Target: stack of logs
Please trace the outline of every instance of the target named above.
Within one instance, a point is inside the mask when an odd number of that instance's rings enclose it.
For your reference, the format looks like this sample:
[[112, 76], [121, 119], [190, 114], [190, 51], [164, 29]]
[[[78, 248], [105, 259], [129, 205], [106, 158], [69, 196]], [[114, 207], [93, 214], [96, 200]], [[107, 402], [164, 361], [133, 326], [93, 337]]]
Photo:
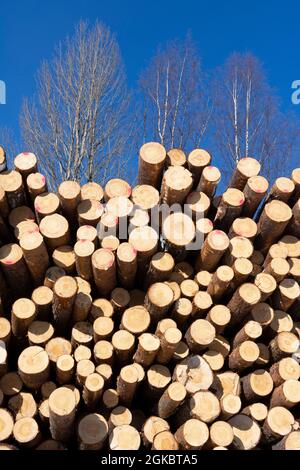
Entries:
[[[22, 153], [14, 159], [14, 170], [7, 170], [4, 149], [0, 151], [0, 449], [22, 449], [53, 450], [78, 448], [84, 450], [112, 449], [196, 450], [300, 449], [300, 167], [289, 177], [279, 177], [270, 188], [267, 180], [259, 175], [260, 163], [253, 158], [243, 158], [238, 163], [228, 187], [222, 195], [215, 196], [221, 173], [211, 162], [211, 155], [203, 149], [195, 149], [187, 157], [181, 149], [165, 150], [161, 144], [151, 142], [142, 146], [139, 155], [138, 185], [132, 188], [125, 180], [111, 179], [103, 188], [93, 181], [81, 186], [75, 181], [62, 181], [56, 193], [48, 190], [45, 177], [37, 171], [37, 159], [33, 153]], [[184, 206], [189, 212], [172, 211], [153, 227], [153, 215], [162, 204]], [[194, 237], [203, 237], [202, 247], [193, 246]]]

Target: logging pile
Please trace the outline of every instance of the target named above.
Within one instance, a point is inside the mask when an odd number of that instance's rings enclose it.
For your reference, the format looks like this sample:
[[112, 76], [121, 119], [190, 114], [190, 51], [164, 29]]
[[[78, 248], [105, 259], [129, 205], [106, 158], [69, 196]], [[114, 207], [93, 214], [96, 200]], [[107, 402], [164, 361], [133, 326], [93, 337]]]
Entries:
[[[105, 449], [202, 450], [300, 449], [300, 167], [288, 177], [279, 177], [271, 186], [260, 173], [260, 163], [254, 158], [240, 159], [224, 194], [216, 195], [222, 173], [211, 163], [211, 155], [203, 149], [195, 149], [188, 156], [180, 149], [165, 150], [161, 144], [151, 142], [142, 146], [139, 153], [138, 184], [133, 188], [123, 179], [112, 179], [102, 186], [94, 181], [81, 186], [75, 181], [63, 181], [55, 193], [49, 190], [33, 153], [22, 153], [15, 158], [13, 169], [7, 170], [4, 148], [0, 151], [0, 449], [62, 450], [67, 449], [96, 450]], [[175, 210], [154, 219], [162, 204], [185, 208], [183, 212]], [[198, 237], [200, 245], [193, 244]]]

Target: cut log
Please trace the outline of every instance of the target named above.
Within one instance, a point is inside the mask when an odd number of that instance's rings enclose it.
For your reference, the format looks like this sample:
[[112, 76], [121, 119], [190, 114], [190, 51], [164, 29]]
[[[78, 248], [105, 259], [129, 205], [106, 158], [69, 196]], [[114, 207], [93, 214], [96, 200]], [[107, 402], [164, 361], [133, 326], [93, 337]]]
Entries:
[[161, 182], [162, 173], [166, 157], [166, 153], [165, 149], [161, 144], [154, 142], [150, 142], [145, 144], [140, 148], [139, 155], [138, 180], [139, 184], [147, 184], [152, 186], [158, 188]]
[[8, 403], [8, 407], [13, 414], [16, 421], [17, 421], [23, 418], [33, 418], [37, 413], [37, 406], [32, 394], [27, 392], [20, 392], [9, 399]]
[[173, 375], [173, 380], [182, 383], [185, 387], [188, 394], [193, 394], [201, 390], [208, 390], [213, 382], [213, 374], [211, 369], [209, 365], [201, 356], [197, 355], [191, 355], [176, 365]]
[[263, 425], [262, 430], [265, 442], [271, 444], [276, 442], [288, 435], [292, 431], [295, 420], [291, 412], [285, 408], [278, 406], [280, 407], [275, 407], [269, 410], [268, 415]]
[[199, 272], [202, 268], [212, 273], [216, 269], [220, 260], [222, 256], [229, 246], [229, 240], [227, 235], [223, 232], [219, 230], [214, 230], [209, 233], [202, 246], [200, 254], [196, 262], [196, 268]]
[[70, 341], [60, 337], [56, 337], [54, 338], [53, 338], [46, 344], [45, 349], [49, 358], [51, 364], [55, 367], [57, 361], [60, 356], [65, 355], [70, 355], [72, 352], [72, 347]]
[[98, 241], [97, 230], [95, 227], [88, 225], [84, 225], [80, 227], [79, 227], [76, 233], [76, 236], [77, 240], [85, 240], [93, 242], [93, 243], [96, 249], [98, 246]]
[[114, 328], [114, 323], [112, 319], [108, 317], [98, 317], [94, 322], [92, 328], [93, 336], [89, 337], [89, 344], [86, 345], [90, 345], [93, 338], [95, 343], [101, 340], [105, 340], [111, 338]]
[[168, 215], [163, 222], [162, 230], [164, 238], [171, 252], [175, 257], [182, 256], [188, 248], [194, 239], [196, 232], [194, 223], [191, 218], [187, 215], [179, 212], [175, 212], [175, 213]]
[[210, 423], [216, 420], [219, 415], [221, 410], [219, 401], [217, 397], [213, 393], [209, 391], [197, 391], [189, 400], [190, 414], [192, 418], [194, 418], [204, 422], [205, 423]]
[[120, 244], [120, 240], [115, 236], [111, 235], [104, 237], [101, 241], [101, 248], [107, 249], [111, 251], [112, 251], [115, 255]]
[[91, 351], [87, 346], [81, 345], [74, 350], [74, 351], [73, 355], [76, 362], [78, 362], [82, 360], [90, 360], [92, 356], [92, 352]]
[[173, 166], [185, 166], [186, 164], [186, 156], [184, 152], [181, 148], [172, 148], [167, 152], [166, 161], [165, 160], [166, 167]]
[[209, 152], [203, 149], [197, 148], [188, 154], [187, 165], [193, 176], [194, 184], [196, 187], [199, 183], [201, 175], [205, 167], [209, 166], [211, 162], [212, 157]]
[[130, 300], [130, 296], [129, 292], [125, 289], [124, 288], [116, 287], [111, 293], [111, 297], [110, 301], [113, 307], [115, 315], [119, 315], [123, 313], [125, 309], [129, 306]]
[[37, 422], [32, 418], [26, 417], [16, 421], [16, 422], [13, 428], [13, 435], [16, 442], [21, 446], [25, 448], [32, 448], [39, 444], [41, 439], [41, 436]]
[[0, 380], [0, 388], [4, 395], [9, 397], [17, 394], [21, 391], [23, 386], [23, 382], [17, 372], [7, 372]]
[[237, 166], [233, 174], [229, 185], [231, 188], [235, 188], [243, 190], [249, 179], [257, 176], [260, 171], [261, 167], [260, 163], [255, 159], [250, 157], [246, 157], [240, 159], [237, 164]]
[[74, 394], [71, 390], [66, 387], [60, 387], [53, 391], [49, 398], [49, 408], [50, 430], [52, 438], [60, 441], [65, 442], [69, 441], [73, 435], [74, 430], [75, 412], [76, 404]]
[[211, 448], [220, 447], [226, 447], [231, 445], [234, 438], [233, 430], [231, 425], [224, 421], [217, 421], [211, 425], [209, 431], [209, 438], [208, 447]]
[[85, 381], [83, 390], [83, 394], [82, 394], [84, 402], [89, 409], [95, 409], [99, 406], [104, 387], [104, 380], [102, 376], [95, 372], [89, 375], [88, 375]]
[[28, 330], [28, 340], [30, 345], [33, 346], [38, 346], [45, 347], [46, 343], [52, 338], [54, 334], [54, 330], [53, 326], [49, 323], [44, 321], [34, 321], [29, 325]]
[[248, 416], [254, 420], [259, 423], [264, 422], [268, 414], [268, 409], [266, 405], [262, 403], [259, 402], [251, 404], [242, 410], [242, 414], [244, 414]]
[[271, 341], [269, 346], [272, 357], [274, 361], [278, 361], [286, 357], [290, 356], [298, 351], [300, 345], [300, 341], [295, 334], [288, 332], [281, 332]]
[[260, 324], [263, 328], [269, 325], [270, 325], [274, 318], [274, 311], [272, 307], [268, 304], [263, 302], [255, 305], [251, 310], [251, 316], [254, 321]]
[[194, 280], [198, 283], [200, 291], [206, 291], [207, 288], [212, 279], [212, 275], [210, 272], [203, 270], [201, 270], [196, 274]]
[[207, 292], [212, 298], [215, 303], [219, 301], [225, 293], [227, 289], [234, 277], [234, 272], [232, 268], [223, 264], [222, 266], [219, 266], [213, 275], [209, 285], [208, 284]]
[[148, 370], [146, 374], [147, 385], [148, 389], [148, 394], [151, 399], [157, 399], [160, 397], [171, 381], [171, 376], [170, 372], [168, 368], [162, 365], [154, 364]]
[[172, 304], [174, 295], [172, 290], [167, 284], [160, 282], [151, 285], [149, 289], [145, 298], [145, 306], [150, 314], [152, 322], [156, 323], [158, 321], [165, 316]]
[[298, 269], [297, 270], [298, 261], [299, 260], [294, 258], [294, 260], [298, 260], [295, 263], [291, 260], [287, 261], [286, 259], [282, 258], [273, 258], [270, 262], [270, 263], [266, 265], [264, 269], [264, 273], [271, 275], [275, 280], [278, 284], [279, 283], [287, 276], [289, 271], [293, 278], [293, 267], [296, 267], [295, 271], [297, 272], [299, 268], [299, 278], [296, 274], [296, 280], [299, 281], [300, 279], [300, 265]]
[[187, 343], [191, 351], [195, 353], [200, 353], [210, 345], [214, 339], [216, 334], [216, 330], [212, 324], [206, 320], [199, 319], [194, 321], [187, 331], [185, 337]]
[[41, 285], [44, 279], [46, 271], [49, 266], [49, 257], [47, 251], [47, 249], [42, 236], [39, 232], [34, 232], [32, 233], [27, 233], [22, 236], [19, 242], [22, 249], [24, 258], [34, 283], [36, 287], [37, 286]]
[[150, 315], [148, 311], [145, 307], [141, 306], [134, 306], [136, 307], [131, 307], [125, 310], [123, 314], [121, 322], [122, 328], [128, 331], [134, 335], [139, 335], [145, 332], [148, 328], [150, 324]]
[[42, 347], [38, 346], [31, 346], [24, 349], [19, 356], [18, 361], [18, 372], [22, 380], [26, 386], [30, 389], [39, 389], [43, 383], [49, 380], [49, 358], [47, 353]]
[[95, 362], [98, 365], [104, 363], [111, 365], [113, 364], [113, 360], [114, 358], [113, 356], [114, 352], [113, 347], [111, 343], [105, 340], [99, 340], [95, 345], [93, 350], [93, 354]]
[[67, 219], [59, 214], [53, 214], [43, 218], [40, 224], [40, 231], [43, 236], [48, 249], [52, 253], [58, 246], [68, 245], [70, 241], [69, 226]]
[[234, 394], [227, 394], [220, 399], [221, 414], [221, 418], [225, 420], [227, 420], [231, 417], [237, 415], [241, 409], [242, 402], [241, 401], [240, 397]]
[[300, 296], [300, 287], [297, 281], [293, 279], [287, 278], [281, 281], [272, 299], [274, 307], [281, 310], [287, 311]]
[[137, 269], [137, 250], [129, 243], [125, 242], [121, 243], [117, 250], [116, 259], [117, 257], [117, 263], [118, 277], [119, 281], [124, 287], [129, 288], [133, 287]]
[[93, 275], [92, 270], [91, 258], [94, 251], [95, 247], [93, 242], [88, 240], [79, 240], [74, 246], [75, 261], [77, 273], [84, 279], [88, 281], [92, 280]]
[[232, 426], [234, 437], [232, 445], [235, 450], [250, 450], [255, 449], [259, 442], [261, 437], [261, 432], [260, 428], [256, 422], [248, 416], [243, 414], [239, 414], [229, 419], [229, 424]]
[[156, 208], [159, 202], [160, 196], [159, 192], [153, 186], [146, 184], [141, 184], [143, 185], [138, 185], [133, 188], [131, 198], [134, 205], [146, 211], [150, 211], [152, 209]]
[[10, 171], [5, 171], [0, 173], [0, 185], [5, 192], [6, 199], [11, 210], [20, 206], [26, 205], [26, 196], [23, 183], [22, 177], [20, 173], [16, 171], [12, 170]]
[[228, 234], [229, 238], [238, 237], [243, 237], [253, 241], [257, 234], [257, 225], [255, 221], [248, 217], [242, 217], [244, 218], [239, 218], [235, 219], [230, 229]]
[[272, 450], [300, 450], [300, 431], [294, 431], [282, 439], [276, 444], [272, 446]]
[[138, 227], [133, 230], [132, 231], [129, 236], [129, 242], [135, 251], [137, 256], [137, 261], [138, 267], [141, 272], [145, 272], [147, 266], [151, 259], [154, 254], [156, 253], [158, 244], [158, 234], [153, 228], [148, 226]]
[[261, 293], [259, 289], [256, 285], [249, 283], [244, 283], [237, 289], [231, 299], [227, 305], [231, 312], [231, 324], [238, 324], [242, 322], [242, 321], [254, 306], [260, 302], [261, 298]]
[[139, 434], [137, 430], [133, 427], [129, 425], [121, 425], [123, 426], [118, 426], [113, 429], [109, 437], [109, 446], [111, 450], [138, 450], [141, 443], [141, 439]]
[[258, 400], [261, 400], [271, 394], [273, 389], [273, 381], [271, 375], [266, 371], [262, 369], [258, 369], [242, 378], [243, 391], [245, 399], [249, 402], [254, 402]]
[[128, 331], [124, 330], [119, 330], [113, 334], [111, 341], [114, 349], [114, 351], [119, 363], [124, 364], [128, 364], [132, 356], [134, 350], [135, 338], [133, 334]]
[[22, 338], [26, 336], [28, 331], [29, 326], [34, 320], [36, 316], [36, 308], [34, 302], [29, 299], [25, 298], [20, 298], [14, 302], [12, 308], [11, 317], [11, 321], [12, 331], [15, 337]]
[[169, 431], [170, 427], [167, 421], [163, 419], [156, 416], [150, 416], [145, 422], [142, 429], [142, 434], [143, 444], [147, 447], [152, 446], [155, 436], [160, 433], [164, 431]]
[[79, 444], [79, 450], [100, 450], [104, 445], [108, 435], [108, 426], [107, 422], [103, 416], [94, 412], [83, 417], [79, 422], [77, 428], [77, 433]]
[[274, 383], [274, 386], [277, 387], [282, 384], [286, 381], [291, 380], [299, 380], [300, 376], [300, 366], [298, 362], [294, 359], [290, 357], [286, 357], [275, 363], [271, 366], [270, 370], [270, 374]]
[[56, 362], [56, 378], [58, 383], [62, 385], [71, 382], [74, 374], [75, 366], [75, 362], [72, 356], [70, 355], [63, 355], [59, 356]]
[[161, 190], [161, 202], [170, 206], [174, 204], [182, 204], [189, 193], [191, 189], [193, 184], [193, 180], [191, 172], [185, 168], [178, 166], [170, 166], [166, 171], [163, 176]]
[[274, 389], [271, 399], [270, 403], [270, 407], [275, 407], [282, 406], [288, 409], [293, 407], [300, 402], [300, 381], [293, 379], [288, 379], [280, 385]]
[[245, 369], [249, 367], [258, 359], [259, 355], [259, 349], [257, 345], [252, 341], [245, 341], [234, 349], [229, 356], [229, 365], [230, 369], [234, 371], [241, 372]]
[[159, 338], [152, 334], [148, 333], [143, 333], [139, 338], [138, 346], [133, 359], [136, 362], [140, 364], [144, 367], [149, 367], [154, 361], [157, 355], [158, 351], [160, 347], [160, 342]]
[[197, 187], [197, 191], [200, 191], [206, 194], [209, 198], [213, 198], [214, 195], [217, 187], [221, 179], [221, 174], [218, 168], [214, 166], [206, 166], [203, 170], [200, 179], [199, 183]]
[[196, 222], [203, 219], [208, 213], [209, 208], [211, 203], [209, 198], [204, 192], [194, 191], [187, 196], [185, 204], [185, 209], [187, 214]]
[[117, 382], [117, 392], [119, 396], [121, 401], [125, 404], [129, 404], [132, 402], [134, 395], [136, 391], [138, 380], [138, 373], [136, 369], [133, 365], [127, 365], [122, 368], [118, 377]]
[[22, 250], [19, 245], [15, 244], [8, 244], [0, 247], [0, 265], [5, 276], [6, 281], [9, 287], [13, 289], [14, 295], [20, 297], [27, 294], [30, 290], [30, 278], [27, 266], [25, 262]]
[[228, 231], [232, 224], [235, 219], [241, 215], [243, 207], [245, 201], [245, 197], [243, 193], [239, 190], [234, 188], [228, 188], [223, 194], [220, 201], [214, 221], [214, 226], [219, 229], [226, 231]]
[[45, 274], [44, 285], [45, 286], [48, 288], [53, 290], [54, 285], [57, 280], [61, 277], [66, 275], [66, 273], [63, 269], [56, 266], [50, 266], [52, 267], [48, 268]]
[[179, 428], [177, 430], [175, 434], [175, 438], [178, 443], [180, 448], [186, 450], [200, 450], [207, 441], [209, 437], [209, 431], [207, 425], [196, 419], [190, 419]]
[[6, 164], [6, 154], [5, 150], [1, 145], [0, 148], [0, 172], [1, 172], [5, 171], [7, 167]]
[[154, 438], [151, 450], [158, 450], [167, 451], [178, 450], [179, 448], [178, 444], [173, 434], [169, 431], [163, 431], [159, 433], [154, 437]]
[[90, 360], [82, 360], [77, 363], [76, 368], [76, 380], [77, 384], [81, 387], [84, 386], [86, 379], [89, 375], [94, 373], [95, 369], [95, 364]]
[[59, 212], [60, 208], [60, 201], [58, 197], [55, 193], [49, 192], [44, 192], [41, 194], [37, 195], [34, 201], [35, 214], [38, 222], [40, 223], [42, 219], [46, 217], [54, 214]]
[[91, 347], [93, 340], [93, 327], [89, 322], [85, 322], [84, 321], [80, 322], [77, 322], [73, 327], [71, 333], [71, 342], [72, 346], [74, 349], [78, 346], [80, 345], [84, 345], [88, 347]]
[[95, 300], [94, 300], [92, 304], [90, 315], [92, 323], [96, 318], [101, 317], [106, 317], [111, 318], [113, 315], [113, 307], [112, 305], [107, 299], [103, 298], [99, 298]]
[[215, 372], [220, 370], [223, 368], [225, 360], [223, 355], [220, 352], [212, 350], [208, 350], [203, 354], [203, 358], [209, 365], [211, 369]]
[[70, 321], [73, 307], [78, 288], [75, 279], [69, 276], [61, 276], [55, 283], [53, 289], [54, 296], [53, 297], [53, 316], [57, 331], [63, 331], [66, 327]]
[[72, 225], [72, 227], [74, 223], [76, 226], [77, 218], [77, 214], [76, 210], [79, 203], [81, 199], [81, 189], [79, 184], [75, 181], [68, 180], [70, 181], [65, 181], [60, 184], [58, 188], [58, 194], [63, 212], [65, 216]]
[[107, 410], [111, 410], [117, 407], [117, 406], [119, 402], [119, 397], [117, 391], [113, 389], [108, 389], [104, 391], [102, 398], [103, 404]]
[[244, 341], [251, 340], [255, 341], [256, 340], [262, 335], [262, 327], [260, 323], [250, 320], [245, 324], [242, 328], [235, 336], [233, 340], [232, 346], [235, 348], [244, 342]]
[[284, 231], [288, 223], [292, 217], [292, 211], [286, 203], [276, 200], [274, 200], [267, 204], [266, 204], [258, 222], [258, 236], [256, 240], [256, 246], [263, 250], [267, 251], [273, 243], [277, 241], [280, 236]]
[[173, 258], [171, 254], [164, 252], [157, 252], [151, 259], [146, 277], [145, 286], [146, 284], [146, 288], [155, 282], [162, 282], [168, 280], [169, 276], [174, 268], [175, 263]]
[[131, 188], [130, 186], [125, 180], [117, 178], [113, 178], [115, 179], [110, 179], [107, 183], [105, 187], [104, 196], [106, 202], [115, 197], [123, 196], [128, 198], [131, 194]]
[[185, 298], [179, 298], [175, 303], [172, 311], [172, 315], [178, 326], [181, 327], [190, 319], [192, 313], [193, 307], [192, 303], [189, 299]]
[[105, 296], [111, 292], [116, 286], [117, 281], [116, 278], [116, 269], [115, 258], [114, 254], [110, 251], [101, 248], [95, 251], [92, 256], [92, 267], [94, 279], [97, 289], [98, 293]]
[[160, 418], [167, 418], [172, 415], [181, 404], [184, 400], [186, 396], [186, 390], [183, 384], [179, 382], [174, 382], [169, 385], [159, 400], [158, 405], [158, 414]]
[[88, 182], [81, 187], [81, 200], [92, 199], [90, 200], [95, 200], [101, 202], [104, 194], [103, 189], [98, 183], [94, 182]]
[[180, 330], [176, 328], [168, 328], [165, 332], [160, 338], [160, 349], [156, 357], [156, 362], [163, 364], [167, 364], [171, 359], [176, 349], [182, 338], [182, 334]]
[[223, 305], [216, 305], [210, 309], [206, 317], [206, 321], [207, 320], [214, 326], [217, 333], [222, 333], [228, 324], [230, 323], [231, 315], [229, 308]]
[[0, 317], [0, 341], [3, 341], [6, 345], [7, 346], [9, 344], [11, 336], [11, 324], [8, 319], [4, 318], [5, 317]]

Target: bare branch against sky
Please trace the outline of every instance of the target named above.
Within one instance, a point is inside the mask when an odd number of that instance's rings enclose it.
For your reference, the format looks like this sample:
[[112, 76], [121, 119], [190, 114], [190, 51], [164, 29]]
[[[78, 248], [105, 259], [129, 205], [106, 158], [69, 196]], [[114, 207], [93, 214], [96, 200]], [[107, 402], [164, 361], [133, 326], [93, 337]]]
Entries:
[[188, 34], [184, 42], [172, 41], [163, 48], [159, 49], [158, 53], [153, 57], [148, 66], [143, 72], [139, 81], [142, 100], [142, 120], [144, 128], [144, 138], [160, 141], [167, 149], [175, 147], [190, 149], [200, 145], [207, 130], [212, 108], [208, 93], [207, 78], [202, 70], [199, 53], [191, 37]]
[[220, 157], [223, 168], [230, 173], [240, 158], [250, 156], [259, 159], [262, 165], [262, 172], [270, 179], [280, 173], [286, 173], [289, 161], [295, 146], [296, 141], [299, 136], [299, 123], [294, 116], [281, 113], [277, 96], [273, 89], [268, 85], [262, 65], [256, 57], [251, 54], [241, 54], [235, 53], [229, 57], [223, 66], [216, 69], [211, 85], [214, 100], [213, 127], [212, 143]]
[[127, 89], [124, 69], [119, 48], [114, 35], [100, 22], [90, 29], [84, 21], [77, 26], [74, 36], [68, 39], [57, 48], [52, 61], [45, 61], [38, 72], [37, 81], [37, 91], [34, 98], [24, 100], [20, 121], [24, 140], [28, 148], [38, 155], [42, 171], [48, 176], [50, 184], [64, 179], [105, 181], [110, 174], [117, 174], [131, 131], [128, 126], [127, 113], [130, 97]]

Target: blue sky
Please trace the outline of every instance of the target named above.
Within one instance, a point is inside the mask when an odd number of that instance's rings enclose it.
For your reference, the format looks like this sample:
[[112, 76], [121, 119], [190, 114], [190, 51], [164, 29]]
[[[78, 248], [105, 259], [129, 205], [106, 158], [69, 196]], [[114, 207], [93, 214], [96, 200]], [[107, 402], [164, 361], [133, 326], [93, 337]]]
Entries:
[[[0, 1], [0, 80], [5, 80], [7, 88], [7, 105], [0, 105], [0, 125], [7, 125], [17, 131], [19, 111], [23, 96], [29, 96], [35, 91], [34, 75], [42, 60], [51, 56], [54, 46], [67, 35], [72, 33], [75, 24], [81, 19], [87, 19], [93, 22], [97, 17], [112, 28], [117, 34], [126, 67], [130, 86], [134, 86], [141, 71], [156, 50], [159, 44], [173, 38], [183, 38], [189, 29], [198, 44], [205, 67], [212, 68], [222, 63], [232, 51], [251, 51], [263, 61], [270, 83], [275, 87], [281, 98], [283, 107], [288, 108], [291, 104], [291, 82], [300, 78], [299, 48], [300, 42], [300, 1], [288, 0], [282, 2], [267, 0], [238, 1], [170, 0], [153, 1], [133, 0], [74, 0], [70, 1], [56, 0]], [[300, 114], [300, 107], [292, 106], [296, 112]]]

